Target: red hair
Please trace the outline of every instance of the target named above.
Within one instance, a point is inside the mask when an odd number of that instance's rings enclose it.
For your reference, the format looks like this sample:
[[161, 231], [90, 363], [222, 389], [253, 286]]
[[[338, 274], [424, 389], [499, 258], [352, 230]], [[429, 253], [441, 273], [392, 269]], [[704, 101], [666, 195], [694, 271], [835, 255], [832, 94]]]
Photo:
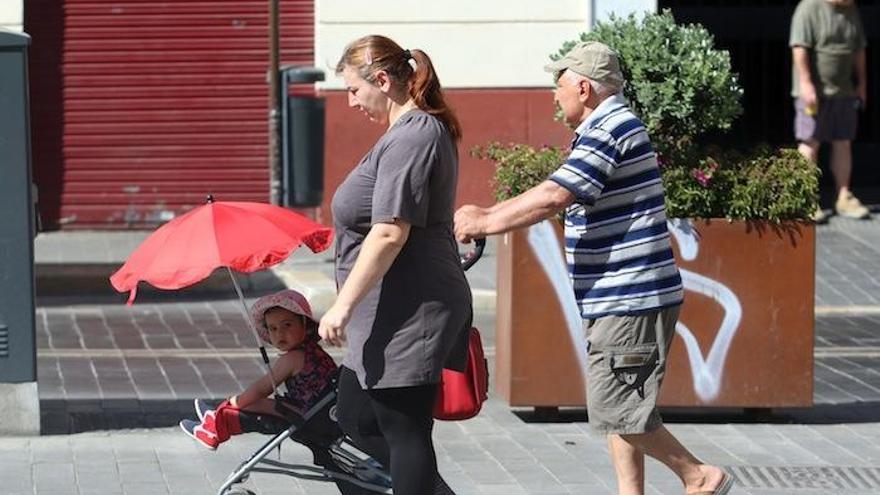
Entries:
[[[353, 67], [364, 80], [374, 82], [377, 71], [385, 71], [395, 84], [406, 85], [407, 92], [418, 108], [438, 118], [446, 127], [455, 140], [461, 140], [461, 126], [454, 112], [445, 101], [439, 79], [427, 54], [420, 49], [406, 50], [389, 38], [379, 35], [369, 35], [351, 42], [346, 48], [336, 67], [337, 76], [347, 67]], [[414, 60], [415, 68], [410, 63], [410, 59]]]

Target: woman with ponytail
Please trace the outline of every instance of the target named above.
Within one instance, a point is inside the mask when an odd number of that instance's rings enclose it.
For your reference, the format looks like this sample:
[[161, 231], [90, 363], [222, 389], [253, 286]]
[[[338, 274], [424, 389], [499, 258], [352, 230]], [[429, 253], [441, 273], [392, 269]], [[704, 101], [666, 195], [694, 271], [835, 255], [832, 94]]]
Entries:
[[319, 334], [338, 346], [346, 339], [348, 348], [339, 379], [338, 416], [341, 427], [357, 445], [391, 470], [394, 495], [452, 494], [438, 473], [432, 437], [432, 412], [443, 367], [463, 370], [466, 358], [467, 334], [471, 319], [471, 292], [462, 270], [453, 233], [453, 212], [458, 173], [457, 143], [462, 133], [454, 112], [447, 105], [431, 60], [422, 50], [406, 50], [387, 37], [373, 35], [350, 42], [335, 69], [347, 86], [349, 106], [360, 110], [371, 120], [388, 129], [334, 193], [332, 207], [336, 232], [336, 277], [339, 290], [336, 301], [320, 321]]

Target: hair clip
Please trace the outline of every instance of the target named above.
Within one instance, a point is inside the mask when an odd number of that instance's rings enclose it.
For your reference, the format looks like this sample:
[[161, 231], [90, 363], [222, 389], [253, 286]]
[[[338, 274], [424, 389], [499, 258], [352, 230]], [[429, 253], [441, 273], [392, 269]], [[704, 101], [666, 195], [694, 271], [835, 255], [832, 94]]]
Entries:
[[368, 46], [365, 51], [365, 65], [370, 66], [368, 65], [372, 65], [373, 61], [370, 48]]
[[413, 58], [411, 53], [410, 50], [406, 49], [403, 52], [404, 56], [406, 60], [409, 60]]

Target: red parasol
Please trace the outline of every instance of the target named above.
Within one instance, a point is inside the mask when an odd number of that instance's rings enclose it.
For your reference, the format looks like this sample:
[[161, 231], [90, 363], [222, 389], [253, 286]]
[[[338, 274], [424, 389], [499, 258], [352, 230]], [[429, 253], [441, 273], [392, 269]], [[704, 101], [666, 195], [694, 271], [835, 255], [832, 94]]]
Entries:
[[122, 267], [109, 278], [111, 283], [118, 292], [130, 291], [129, 304], [134, 302], [138, 283], [143, 280], [160, 289], [179, 289], [196, 283], [206, 278], [217, 268], [224, 267], [241, 272], [248, 273], [267, 268], [284, 260], [303, 243], [316, 253], [325, 250], [332, 243], [332, 230], [288, 209], [263, 203], [239, 202], [213, 202], [210, 198], [208, 203], [185, 214], [160, 227], [137, 248]]

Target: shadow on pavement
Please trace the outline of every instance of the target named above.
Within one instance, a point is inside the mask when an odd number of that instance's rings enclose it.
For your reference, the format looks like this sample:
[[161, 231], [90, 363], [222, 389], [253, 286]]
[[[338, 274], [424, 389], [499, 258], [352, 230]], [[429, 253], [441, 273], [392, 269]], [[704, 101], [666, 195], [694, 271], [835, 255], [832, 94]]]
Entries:
[[[679, 423], [732, 424], [824, 424], [869, 423], [880, 422], [880, 400], [853, 403], [819, 404], [809, 408], [717, 408], [709, 409], [687, 408], [660, 408], [664, 422], [672, 424]], [[532, 409], [516, 409], [511, 411], [525, 423], [588, 423], [587, 410], [579, 408], [534, 408]]]

